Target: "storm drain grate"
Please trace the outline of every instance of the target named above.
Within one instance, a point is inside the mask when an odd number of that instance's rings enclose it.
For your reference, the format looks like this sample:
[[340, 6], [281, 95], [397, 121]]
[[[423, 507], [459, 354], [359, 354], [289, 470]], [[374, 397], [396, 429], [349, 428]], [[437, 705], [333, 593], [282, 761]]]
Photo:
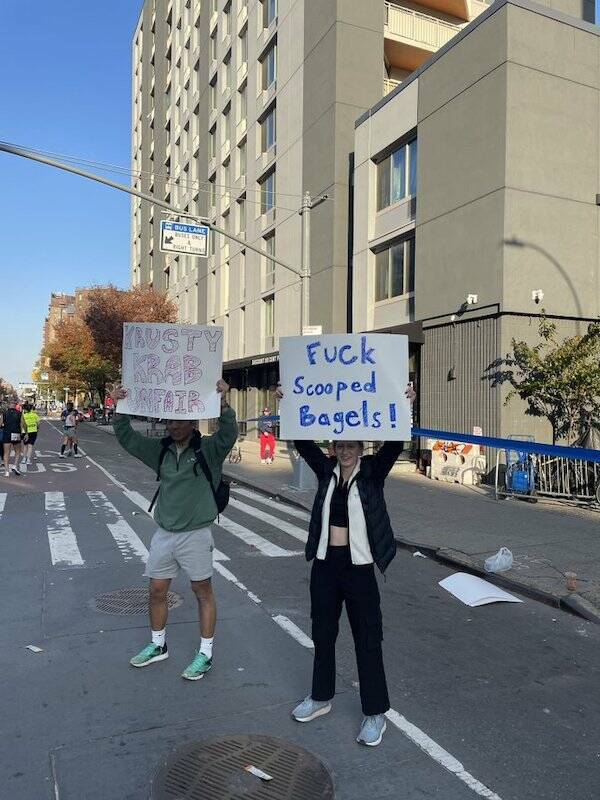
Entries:
[[[152, 800], [334, 800], [333, 782], [325, 766], [310, 753], [288, 742], [261, 735], [237, 735], [193, 743], [177, 750], [161, 766], [153, 783]], [[243, 769], [250, 764], [272, 776], [272, 781], [264, 781]]]
[[[122, 589], [96, 597], [95, 603], [96, 609], [106, 613], [124, 615], [129, 614], [148, 613], [149, 592], [148, 588], [130, 588]], [[168, 608], [171, 609], [178, 607], [184, 602], [181, 596], [174, 592], [167, 592], [167, 600]]]

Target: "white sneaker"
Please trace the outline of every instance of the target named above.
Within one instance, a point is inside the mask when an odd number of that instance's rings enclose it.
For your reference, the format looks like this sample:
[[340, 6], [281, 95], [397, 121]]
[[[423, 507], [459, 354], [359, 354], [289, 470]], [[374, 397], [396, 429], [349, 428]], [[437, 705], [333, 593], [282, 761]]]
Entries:
[[265, 459], [261, 459], [261, 464], [263, 464], [263, 465], [267, 463]]
[[74, 456], [74, 458], [80, 458], [84, 457], [79, 453], [76, 453]]
[[26, 462], [27, 465], [30, 466], [31, 466], [33, 462], [32, 461], [32, 460], [28, 458]]
[[5, 476], [6, 478], [10, 477], [10, 472], [8, 468], [6, 468], [5, 471]]
[[12, 472], [16, 475], [20, 477], [22, 473], [21, 473], [16, 465], [12, 465], [11, 468]]
[[67, 456], [64, 453], [60, 453], [59, 458], [64, 458]]

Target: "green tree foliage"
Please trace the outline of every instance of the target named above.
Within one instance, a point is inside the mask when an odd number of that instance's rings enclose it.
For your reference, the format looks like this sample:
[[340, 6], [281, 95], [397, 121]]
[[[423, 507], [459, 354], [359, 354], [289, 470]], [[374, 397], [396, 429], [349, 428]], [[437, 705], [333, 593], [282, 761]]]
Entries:
[[600, 426], [600, 323], [591, 323], [584, 335], [577, 335], [561, 340], [557, 335], [555, 323], [541, 316], [538, 329], [540, 341], [532, 347], [523, 341], [512, 340], [512, 353], [503, 362], [506, 369], [495, 374], [496, 382], [509, 381], [512, 387], [504, 401], [507, 405], [516, 395], [527, 403], [527, 413], [533, 416], [547, 418], [552, 427], [553, 442], [565, 438], [570, 444], [590, 428]]

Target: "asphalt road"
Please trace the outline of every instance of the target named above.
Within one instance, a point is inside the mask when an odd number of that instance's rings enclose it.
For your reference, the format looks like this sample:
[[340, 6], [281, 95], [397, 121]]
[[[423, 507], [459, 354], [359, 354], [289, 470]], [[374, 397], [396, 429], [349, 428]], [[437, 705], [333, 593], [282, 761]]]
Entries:
[[[243, 490], [233, 492], [233, 502], [215, 530], [217, 557], [215, 583], [219, 607], [214, 669], [202, 682], [188, 683], [179, 678], [199, 642], [196, 605], [183, 577], [172, 584], [185, 602], [171, 613], [168, 630], [169, 660], [140, 671], [130, 668], [127, 660], [149, 640], [145, 615], [110, 615], [96, 610], [95, 598], [109, 591], [144, 586], [143, 561], [155, 526], [142, 507], [156, 488], [153, 474], [118, 448], [114, 436], [92, 425], [83, 426], [81, 442], [90, 459], [58, 459], [59, 432], [44, 422], [39, 438], [37, 466], [24, 477], [0, 478], [0, 566], [3, 588], [0, 669], [3, 675], [0, 798], [14, 800], [141, 800], [149, 797], [151, 781], [161, 760], [185, 743], [228, 733], [264, 733], [301, 745], [321, 758], [333, 775], [338, 800], [389, 798], [463, 800], [485, 797], [506, 800], [596, 800], [600, 795], [600, 627], [532, 601], [470, 609], [437, 585], [451, 570], [400, 550], [381, 587], [384, 616], [384, 649], [392, 706], [385, 740], [379, 748], [360, 748], [354, 741], [361, 720], [353, 648], [346, 620], [338, 643], [338, 687], [333, 713], [308, 725], [295, 724], [288, 712], [309, 690], [311, 666], [308, 567], [300, 552], [307, 524], [297, 510]], [[26, 645], [37, 645], [43, 652], [31, 652]]]

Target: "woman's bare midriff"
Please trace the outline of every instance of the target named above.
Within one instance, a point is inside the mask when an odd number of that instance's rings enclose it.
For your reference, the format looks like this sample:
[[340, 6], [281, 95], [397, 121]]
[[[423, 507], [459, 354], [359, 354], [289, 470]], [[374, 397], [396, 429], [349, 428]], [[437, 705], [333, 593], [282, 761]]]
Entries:
[[348, 528], [331, 525], [330, 527], [329, 544], [331, 546], [347, 546], [349, 542]]

